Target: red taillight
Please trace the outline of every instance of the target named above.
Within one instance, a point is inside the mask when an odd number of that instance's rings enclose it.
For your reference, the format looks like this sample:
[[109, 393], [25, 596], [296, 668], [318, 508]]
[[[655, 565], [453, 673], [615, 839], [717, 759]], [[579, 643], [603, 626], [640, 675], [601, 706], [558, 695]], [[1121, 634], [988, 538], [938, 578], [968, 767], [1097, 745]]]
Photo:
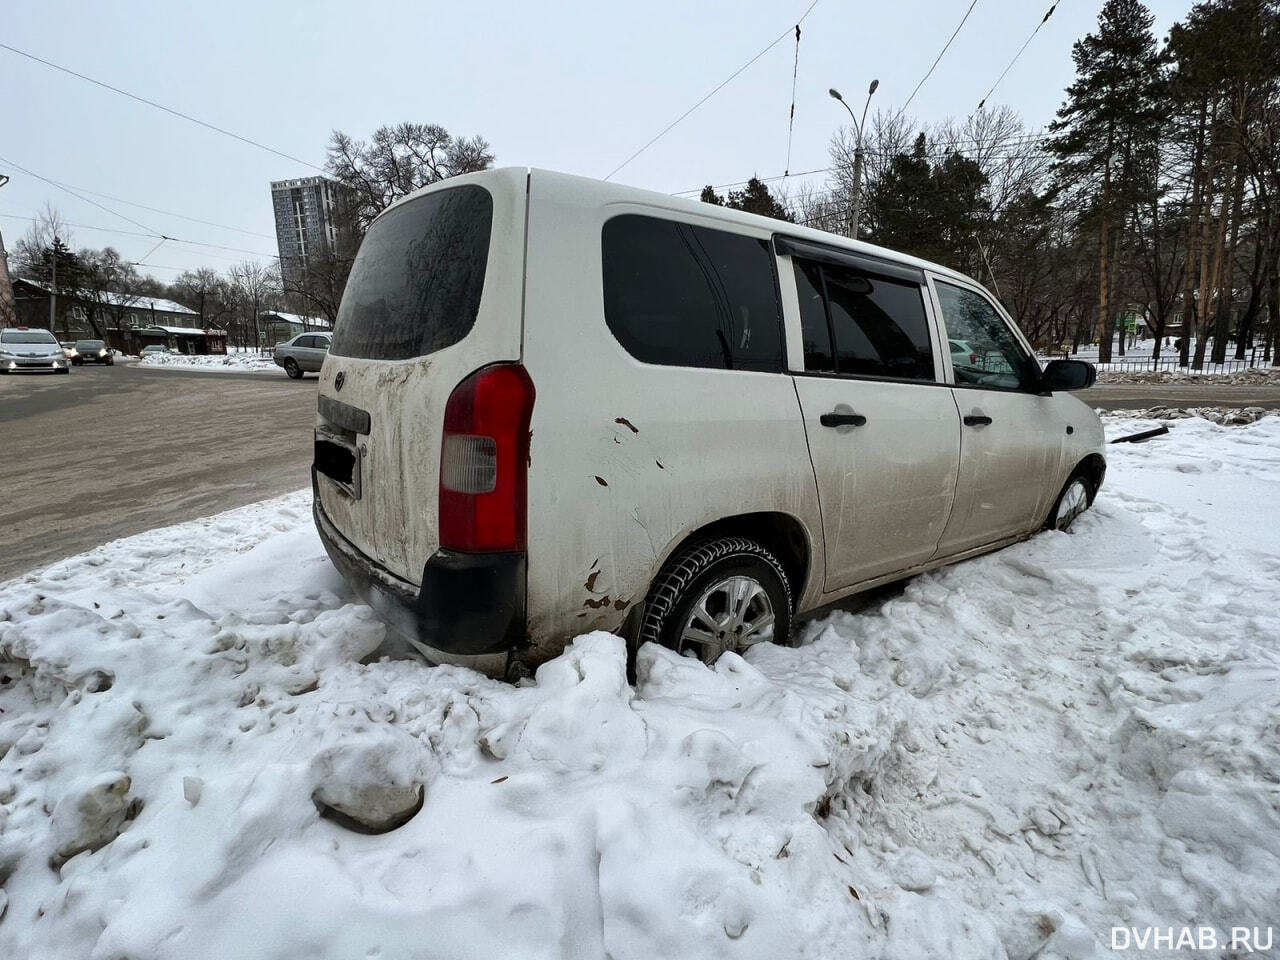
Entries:
[[970, 364], [976, 366], [979, 358], [977, 354], [972, 351], [969, 355]]
[[442, 548], [466, 552], [512, 552], [526, 549], [527, 481], [530, 424], [535, 395], [534, 385], [522, 364], [504, 363], [486, 367], [469, 376], [453, 390], [445, 410], [439, 481], [439, 540]]

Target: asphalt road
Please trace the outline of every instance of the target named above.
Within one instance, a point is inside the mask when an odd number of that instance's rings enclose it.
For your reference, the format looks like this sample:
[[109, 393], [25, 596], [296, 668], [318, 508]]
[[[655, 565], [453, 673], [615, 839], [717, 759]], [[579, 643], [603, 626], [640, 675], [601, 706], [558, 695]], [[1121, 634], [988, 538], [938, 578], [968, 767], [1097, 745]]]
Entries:
[[112, 367], [80, 366], [69, 375], [0, 375], [0, 581], [123, 536], [219, 512], [306, 486], [309, 482], [317, 380], [312, 376], [298, 382], [270, 374], [233, 374], [144, 369], [119, 363]]
[[1099, 384], [1076, 395], [1091, 406], [1106, 409], [1141, 409], [1156, 406], [1235, 408], [1254, 406], [1266, 409], [1280, 409], [1280, 385], [1228, 385], [1168, 384]]
[[[317, 379], [290, 381], [281, 374], [233, 374], [138, 368], [128, 363], [109, 367], [80, 367], [67, 376], [43, 375], [0, 376], [0, 581], [117, 538], [226, 510], [308, 485]], [[1110, 409], [1129, 409], [1163, 405], [1280, 408], [1280, 386], [1106, 385], [1079, 394], [1089, 405]]]

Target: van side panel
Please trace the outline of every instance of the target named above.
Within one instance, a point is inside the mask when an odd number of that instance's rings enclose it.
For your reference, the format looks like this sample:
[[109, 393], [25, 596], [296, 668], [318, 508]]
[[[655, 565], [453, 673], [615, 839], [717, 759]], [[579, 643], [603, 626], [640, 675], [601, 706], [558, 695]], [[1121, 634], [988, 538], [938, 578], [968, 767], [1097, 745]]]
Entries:
[[542, 660], [573, 635], [595, 629], [616, 630], [634, 605], [642, 602], [659, 567], [684, 538], [701, 527], [731, 515], [782, 511], [798, 520], [808, 533], [811, 550], [808, 580], [795, 594], [809, 596], [822, 577], [821, 518], [799, 403], [789, 374], [645, 364], [628, 354], [606, 325], [602, 284], [602, 230], [606, 221], [621, 214], [640, 214], [768, 240], [770, 231], [637, 202], [618, 202], [615, 187], [534, 170], [530, 180], [524, 361], [536, 387], [529, 471], [528, 606], [529, 660]]
[[[408, 583], [420, 586], [426, 562], [438, 548], [438, 483], [444, 410], [453, 388], [475, 370], [490, 363], [520, 360], [525, 215], [529, 175], [521, 168], [453, 178], [425, 191], [446, 190], [477, 182], [492, 195], [492, 223], [482, 296], [474, 325], [460, 341], [423, 356], [394, 361], [365, 359], [328, 354], [320, 374], [318, 429], [333, 428], [324, 415], [326, 399], [368, 415], [366, 431], [354, 437], [361, 483], [358, 497], [351, 496], [325, 475], [317, 476], [318, 503], [339, 534], [375, 563]], [[341, 390], [335, 381], [342, 374]]]

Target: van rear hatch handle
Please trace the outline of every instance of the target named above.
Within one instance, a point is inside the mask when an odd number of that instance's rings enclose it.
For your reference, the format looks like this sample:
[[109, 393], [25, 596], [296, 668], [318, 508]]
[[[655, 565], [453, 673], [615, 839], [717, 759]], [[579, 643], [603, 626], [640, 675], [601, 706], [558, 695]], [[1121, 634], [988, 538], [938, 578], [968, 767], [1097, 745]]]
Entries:
[[833, 412], [822, 414], [819, 418], [821, 425], [825, 427], [854, 426], [863, 426], [867, 421], [867, 417], [853, 413]]
[[318, 410], [321, 416], [334, 425], [357, 434], [369, 435], [371, 426], [371, 417], [367, 411], [328, 397], [320, 396], [318, 400]]

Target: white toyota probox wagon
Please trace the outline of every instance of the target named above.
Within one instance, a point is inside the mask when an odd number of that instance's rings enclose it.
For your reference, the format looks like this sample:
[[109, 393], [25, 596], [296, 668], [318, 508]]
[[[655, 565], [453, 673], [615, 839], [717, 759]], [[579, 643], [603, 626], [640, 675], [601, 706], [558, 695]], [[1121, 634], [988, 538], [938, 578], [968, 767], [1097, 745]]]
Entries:
[[320, 378], [313, 475], [315, 521], [332, 561], [376, 611], [434, 662], [465, 663], [495, 674], [550, 658], [578, 633], [599, 628], [674, 647], [707, 660], [763, 640], [789, 642], [793, 617], [860, 590], [1021, 540], [1047, 525], [1063, 529], [1092, 502], [1105, 473], [1100, 422], [1086, 405], [1065, 393], [1094, 382], [1090, 364], [1055, 360], [1042, 369], [1014, 324], [981, 285], [946, 268], [833, 235], [725, 208], [523, 167], [452, 178], [397, 202], [372, 223], [353, 266]]

